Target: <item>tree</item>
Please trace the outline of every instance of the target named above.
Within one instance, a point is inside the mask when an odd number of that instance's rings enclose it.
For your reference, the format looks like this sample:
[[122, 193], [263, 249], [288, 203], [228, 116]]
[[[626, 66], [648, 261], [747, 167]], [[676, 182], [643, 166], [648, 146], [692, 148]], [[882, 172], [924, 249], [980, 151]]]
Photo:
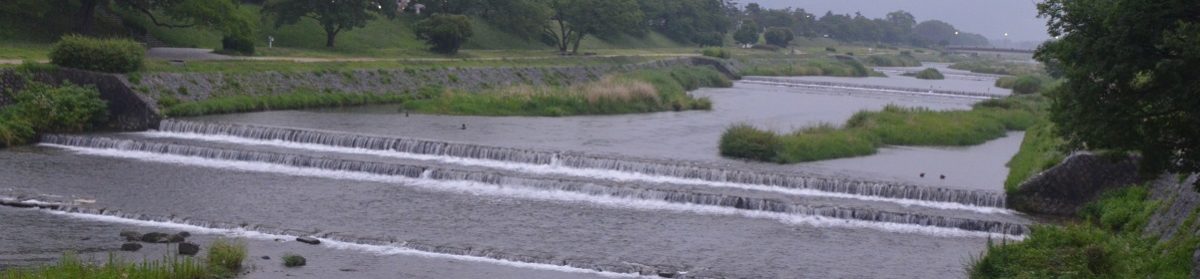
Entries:
[[561, 52], [566, 53], [569, 48], [573, 53], [577, 53], [581, 41], [588, 35], [601, 35], [614, 34], [627, 30], [640, 28], [643, 17], [636, 0], [548, 0], [553, 14], [551, 18], [553, 24], [546, 26], [544, 32], [551, 37]]
[[[111, 0], [116, 7], [129, 10], [144, 16], [154, 25], [166, 27], [190, 27], [197, 26], [213, 28], [228, 35], [244, 36], [252, 33], [253, 20], [239, 11], [237, 0]], [[68, 17], [73, 20], [73, 32], [83, 34], [94, 34], [96, 9], [109, 5], [110, 0], [65, 0], [58, 1], [36, 0], [5, 0], [0, 5], [0, 16], [29, 19], [41, 19], [53, 17]]]
[[752, 20], [744, 20], [742, 25], [734, 34], [734, 40], [739, 44], [756, 44], [759, 40], [760, 35], [759, 31], [760, 27]]
[[773, 45], [781, 47], [787, 47], [790, 42], [794, 39], [794, 36], [789, 28], [774, 27], [769, 29], [765, 32], [764, 37], [767, 43]]
[[491, 23], [499, 29], [524, 39], [536, 38], [544, 29], [552, 14], [551, 10], [545, 0], [483, 0], [481, 6], [482, 10], [478, 12], [481, 18]]
[[275, 17], [275, 26], [279, 26], [296, 23], [305, 18], [313, 19], [322, 27], [326, 34], [326, 47], [334, 48], [336, 36], [342, 31], [347, 31], [364, 26], [371, 20], [376, 18], [375, 14], [381, 14], [393, 19], [397, 12], [397, 1], [384, 0], [273, 0], [263, 6], [264, 13]]
[[423, 20], [416, 25], [416, 35], [420, 38], [426, 40], [431, 47], [431, 51], [447, 54], [455, 54], [466, 40], [472, 36], [472, 32], [469, 17], [460, 15], [434, 14], [427, 19]]
[[919, 23], [915, 26], [913, 30], [916, 43], [920, 45], [931, 45], [935, 44], [940, 45], [947, 45], [956, 40], [955, 37], [956, 28], [954, 26], [942, 21], [934, 20], [930, 20]]
[[731, 26], [730, 18], [726, 16], [726, 8], [720, 0], [638, 0], [640, 8], [651, 29], [658, 31], [669, 37], [678, 41], [698, 43], [702, 45], [721, 45], [721, 39]]
[[1101, 1], [1071, 0], [1048, 0], [1038, 5], [1040, 15], [1048, 19], [1049, 34], [1061, 39], [1041, 45], [1036, 54], [1037, 59], [1062, 71], [1065, 81], [1051, 96], [1051, 118], [1056, 123], [1060, 133], [1073, 147], [1139, 152], [1143, 159], [1140, 168], [1145, 174], [1158, 174], [1164, 171], [1184, 173], [1200, 172], [1200, 53], [1200, 1], [1121, 0]]

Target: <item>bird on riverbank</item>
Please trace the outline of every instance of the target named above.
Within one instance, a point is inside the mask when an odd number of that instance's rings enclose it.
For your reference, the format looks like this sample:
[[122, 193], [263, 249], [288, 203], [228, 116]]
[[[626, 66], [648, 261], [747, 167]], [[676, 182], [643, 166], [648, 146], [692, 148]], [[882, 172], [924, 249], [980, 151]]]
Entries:
[[941, 176], [940, 174], [940, 179], [943, 180], [947, 177], [943, 174]]
[[464, 124], [466, 123], [462, 124], [461, 129], [462, 130], [466, 130], [467, 128], [466, 124]]
[[923, 172], [919, 174], [919, 177], [923, 178], [927, 175]]

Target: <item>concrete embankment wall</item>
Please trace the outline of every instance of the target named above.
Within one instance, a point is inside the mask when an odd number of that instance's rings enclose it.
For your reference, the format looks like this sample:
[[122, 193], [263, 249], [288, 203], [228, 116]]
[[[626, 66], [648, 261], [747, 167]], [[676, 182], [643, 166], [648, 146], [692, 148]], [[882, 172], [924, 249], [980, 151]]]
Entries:
[[[1194, 237], [1200, 237], [1200, 226], [1186, 227], [1187, 224], [1200, 224], [1200, 206], [1200, 194], [1193, 188], [1200, 175], [1191, 175], [1181, 179], [1180, 175], [1169, 174], [1161, 177], [1151, 184], [1151, 198], [1159, 202], [1158, 210], [1151, 218], [1144, 231], [1145, 235], [1155, 237], [1164, 242], [1182, 234], [1189, 234]], [[1193, 270], [1190, 278], [1200, 278], [1200, 247], [1192, 253]]]
[[[198, 101], [221, 96], [265, 96], [285, 94], [299, 91], [377, 94], [411, 94], [426, 86], [437, 85], [472, 91], [518, 84], [574, 84], [598, 79], [606, 75], [640, 70], [684, 66], [714, 66], [719, 72], [736, 79], [737, 68], [729, 62], [700, 57], [684, 57], [633, 64], [612, 64], [544, 67], [484, 67], [362, 70], [301, 72], [292, 73], [270, 72], [238, 73], [138, 73], [127, 75], [101, 73], [69, 69], [61, 69], [31, 74], [33, 80], [53, 84], [68, 82], [84, 85], [95, 85], [109, 105], [111, 128], [121, 130], [143, 130], [156, 127], [160, 119], [158, 100], [169, 97], [181, 101]], [[25, 78], [11, 70], [0, 71], [0, 107], [11, 104], [10, 92], [20, 91], [25, 85]]]
[[1073, 216], [1080, 207], [1094, 200], [1102, 193], [1108, 190], [1133, 184], [1139, 182], [1137, 159], [1129, 157], [1116, 159], [1085, 152], [1081, 152], [1072, 155], [1065, 159], [1060, 164], [1032, 177], [1020, 185], [1017, 191], [1007, 196], [1009, 207], [1027, 213], [1066, 216]]

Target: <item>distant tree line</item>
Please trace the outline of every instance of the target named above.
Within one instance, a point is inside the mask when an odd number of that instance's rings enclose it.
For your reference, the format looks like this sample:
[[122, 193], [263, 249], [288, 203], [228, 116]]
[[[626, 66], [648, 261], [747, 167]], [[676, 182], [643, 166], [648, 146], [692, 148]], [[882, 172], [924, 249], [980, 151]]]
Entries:
[[[420, 37], [425, 38], [434, 51], [453, 53], [473, 33], [469, 30], [473, 21], [483, 21], [503, 31], [524, 39], [544, 42], [563, 52], [578, 52], [581, 42], [590, 37], [605, 39], [623, 35], [642, 36], [654, 31], [680, 43], [704, 46], [727, 45], [729, 36], [737, 43], [756, 44], [762, 37], [771, 44], [785, 46], [795, 37], [823, 37], [846, 42], [896, 44], [922, 46], [955, 45], [988, 45], [988, 40], [982, 36], [959, 31], [950, 24], [934, 20], [919, 22], [907, 11], [895, 11], [882, 18], [870, 19], [858, 13], [853, 15], [828, 12], [819, 17], [802, 9], [766, 9], [754, 2], [743, 7], [733, 0], [333, 0], [6, 0], [0, 3], [0, 18], [17, 20], [26, 19], [69, 18], [73, 23], [72, 33], [89, 34], [97, 23], [96, 14], [115, 7], [140, 14], [153, 24], [168, 27], [207, 27], [224, 33], [230, 46], [250, 43], [258, 22], [271, 22], [279, 26], [310, 20], [318, 23], [326, 33], [326, 47], [335, 47], [338, 34], [364, 26], [373, 19], [415, 16], [427, 21], [414, 26]], [[238, 10], [241, 4], [260, 5], [264, 18], [259, 20]]]

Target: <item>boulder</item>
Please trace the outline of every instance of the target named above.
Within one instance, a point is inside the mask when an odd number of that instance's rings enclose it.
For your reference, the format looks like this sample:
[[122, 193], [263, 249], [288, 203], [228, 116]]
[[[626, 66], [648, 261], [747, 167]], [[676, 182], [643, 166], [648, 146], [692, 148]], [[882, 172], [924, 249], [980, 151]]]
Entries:
[[138, 232], [134, 231], [123, 231], [119, 233], [121, 237], [128, 241], [140, 241], [142, 234]]
[[170, 235], [164, 233], [154, 232], [150, 232], [152, 233], [147, 233], [141, 236], [140, 241], [148, 243], [167, 243], [169, 239]]
[[190, 237], [192, 235], [188, 232], [186, 231], [182, 231], [176, 234], [177, 235], [184, 238]]
[[261, 259], [265, 260], [269, 260], [272, 258], [268, 256], [262, 256]]
[[178, 243], [186, 241], [185, 236], [184, 236], [177, 234], [173, 235], [171, 235], [167, 238], [167, 242], [172, 243]]
[[120, 247], [121, 251], [131, 251], [131, 252], [140, 250], [143, 247], [142, 244], [134, 242], [128, 242], [130, 243], [125, 243]]
[[296, 241], [309, 244], [316, 245], [320, 244], [320, 240], [309, 236], [304, 236], [300, 237], [297, 237]]
[[183, 242], [178, 244], [178, 254], [183, 255], [193, 256], [199, 253], [200, 248], [198, 245], [188, 242]]

